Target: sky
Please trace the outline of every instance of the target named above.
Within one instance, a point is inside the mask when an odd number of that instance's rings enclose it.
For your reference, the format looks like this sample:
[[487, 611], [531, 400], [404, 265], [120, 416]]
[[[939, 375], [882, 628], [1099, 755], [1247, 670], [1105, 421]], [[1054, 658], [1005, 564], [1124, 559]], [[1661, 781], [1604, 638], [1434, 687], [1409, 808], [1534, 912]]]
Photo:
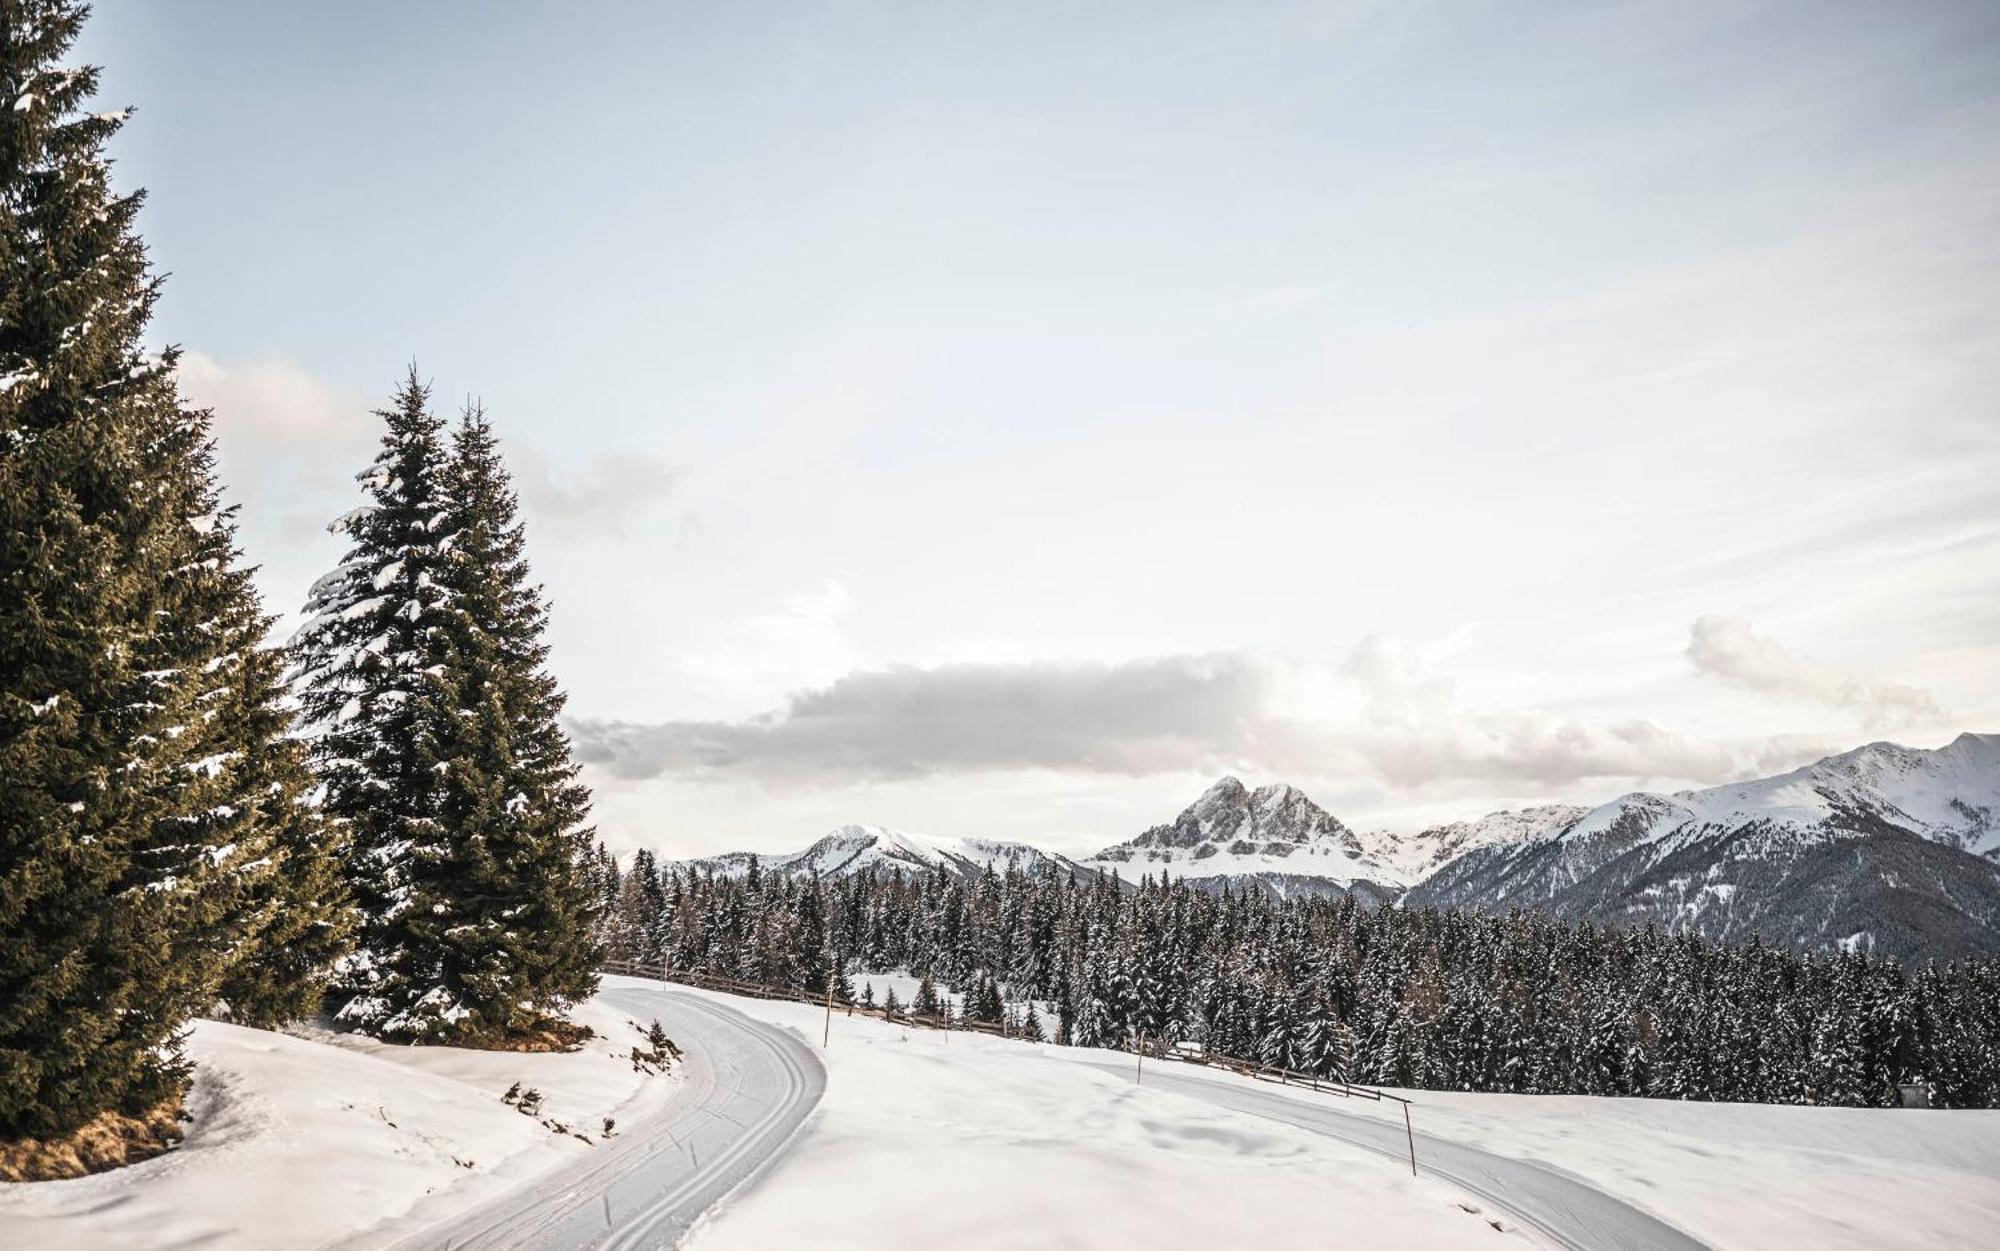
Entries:
[[1351, 826], [1404, 830], [1532, 802], [1585, 801], [1774, 772], [1878, 738], [1929, 747], [2000, 722], [2000, 9], [1977, 3], [1349, 4], [276, 5], [102, 0], [77, 57], [104, 66], [103, 103], [137, 110], [113, 146], [116, 183], [149, 191], [140, 225], [167, 283], [152, 334], [181, 348], [184, 393], [213, 410], [222, 475], [280, 634], [340, 549], [325, 524], [354, 505], [389, 391], [413, 360], [447, 412], [478, 396], [505, 443], [552, 611], [552, 657], [606, 842], [682, 855], [795, 848], [847, 821], [1088, 852], [1170, 818], [1219, 774], [1297, 784]]

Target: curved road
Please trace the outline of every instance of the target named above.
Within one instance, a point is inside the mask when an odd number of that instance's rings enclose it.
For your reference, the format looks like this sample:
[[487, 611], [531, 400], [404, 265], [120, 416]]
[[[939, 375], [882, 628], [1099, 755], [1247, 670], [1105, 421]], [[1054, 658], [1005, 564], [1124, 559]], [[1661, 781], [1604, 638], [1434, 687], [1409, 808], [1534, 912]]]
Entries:
[[[1708, 1251], [1703, 1242], [1563, 1171], [1538, 1163], [1498, 1155], [1419, 1132], [1415, 1135], [1419, 1168], [1451, 1181], [1566, 1251]], [[1145, 1088], [1164, 1089], [1236, 1111], [1258, 1116], [1338, 1139], [1402, 1161], [1408, 1160], [1408, 1145], [1403, 1125], [1352, 1114], [1278, 1093], [1259, 1084], [1181, 1075], [1148, 1067], [1143, 1080]], [[1130, 1078], [1131, 1071], [1123, 1066], [1093, 1065]]]
[[684, 1087], [662, 1109], [630, 1126], [573, 1164], [523, 1184], [472, 1210], [393, 1243], [397, 1251], [513, 1251], [652, 1251], [674, 1245], [712, 1204], [761, 1172], [780, 1155], [825, 1090], [825, 1071], [809, 1047], [792, 1034], [700, 997], [659, 987], [617, 985], [602, 990], [602, 998], [639, 1020], [657, 1016], [683, 1050]]

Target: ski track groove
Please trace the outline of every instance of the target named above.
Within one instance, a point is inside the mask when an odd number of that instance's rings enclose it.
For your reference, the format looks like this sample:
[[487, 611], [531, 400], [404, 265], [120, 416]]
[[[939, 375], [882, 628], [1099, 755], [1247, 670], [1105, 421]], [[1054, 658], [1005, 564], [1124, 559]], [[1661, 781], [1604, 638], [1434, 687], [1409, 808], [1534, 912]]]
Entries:
[[[477, 1207], [391, 1243], [395, 1251], [646, 1251], [673, 1246], [714, 1206], [763, 1175], [782, 1154], [825, 1090], [825, 1070], [808, 1046], [791, 1033], [695, 995], [653, 987], [616, 987], [605, 996], [634, 1016], [658, 1015], [672, 1034], [685, 1039], [687, 1083], [669, 1102], [623, 1135], [602, 1142], [590, 1155], [498, 1195]], [[705, 1162], [698, 1148], [705, 1135], [713, 1147]], [[733, 1115], [722, 1104], [750, 1104]]]
[[[699, 996], [661, 987], [618, 987], [606, 993], [626, 1012], [659, 1015], [673, 1033], [689, 1038], [686, 1085], [666, 1105], [616, 1140], [617, 1150], [592, 1154], [391, 1244], [396, 1251], [649, 1251], [676, 1245], [699, 1219], [736, 1191], [762, 1177], [782, 1155], [825, 1091], [826, 1071], [808, 1045], [791, 1033]], [[1708, 1251], [1704, 1243], [1562, 1170], [1418, 1133], [1418, 1167], [1450, 1182], [1561, 1251]], [[1144, 1084], [1333, 1138], [1400, 1161], [1408, 1157], [1401, 1126], [1218, 1080], [1156, 1072]], [[1085, 1060], [1090, 1065], [1131, 1080], [1124, 1066]], [[705, 1164], [699, 1149], [705, 1136], [712, 1148]]]

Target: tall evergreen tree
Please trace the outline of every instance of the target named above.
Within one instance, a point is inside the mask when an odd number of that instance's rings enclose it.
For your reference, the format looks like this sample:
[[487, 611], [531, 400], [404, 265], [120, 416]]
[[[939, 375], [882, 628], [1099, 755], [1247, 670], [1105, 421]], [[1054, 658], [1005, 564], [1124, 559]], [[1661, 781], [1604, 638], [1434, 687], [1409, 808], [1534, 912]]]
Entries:
[[435, 747], [424, 738], [438, 720], [425, 711], [439, 702], [440, 620], [445, 593], [441, 566], [445, 522], [443, 422], [429, 411], [429, 392], [412, 366], [388, 409], [377, 411], [386, 427], [375, 462], [358, 477], [368, 501], [334, 523], [351, 541], [342, 562], [309, 591], [306, 623], [294, 638], [295, 683], [328, 813], [352, 848], [345, 862], [346, 878], [361, 913], [360, 946], [345, 978], [349, 998], [340, 1015], [363, 1028], [382, 1029], [427, 989], [431, 971], [420, 957], [412, 967], [400, 931], [413, 905], [409, 866], [415, 849], [437, 843]]
[[[266, 623], [235, 550], [232, 516], [218, 507], [207, 413], [187, 409], [174, 387], [175, 352], [145, 355], [140, 342], [159, 291], [134, 224], [142, 196], [112, 194], [102, 149], [125, 115], [80, 111], [97, 86], [97, 71], [56, 67], [79, 33], [87, 10], [72, 0], [0, 0], [0, 1137], [62, 1135], [107, 1110], [135, 1111], [171, 1095], [185, 1070], [176, 1039], [186, 1019], [212, 1003], [227, 979], [251, 1016], [277, 1015], [311, 1005], [315, 964], [339, 949], [342, 929], [298, 755], [284, 741], [275, 660], [259, 650]], [[297, 939], [294, 956], [272, 949]]]
[[[436, 598], [427, 610], [422, 653], [434, 660], [420, 694], [395, 711], [409, 713], [430, 786], [398, 866], [406, 903], [388, 921], [381, 963], [384, 975], [366, 997], [372, 1025], [388, 1036], [428, 1041], [490, 1042], [529, 1031], [595, 990], [593, 831], [585, 825], [589, 800], [558, 719], [565, 699], [546, 670], [546, 606], [528, 574], [524, 526], [490, 426], [479, 409], [466, 410], [439, 481], [443, 506], [430, 522]], [[642, 898], [658, 887], [650, 870], [632, 879]], [[642, 917], [630, 927], [636, 940], [652, 918]]]

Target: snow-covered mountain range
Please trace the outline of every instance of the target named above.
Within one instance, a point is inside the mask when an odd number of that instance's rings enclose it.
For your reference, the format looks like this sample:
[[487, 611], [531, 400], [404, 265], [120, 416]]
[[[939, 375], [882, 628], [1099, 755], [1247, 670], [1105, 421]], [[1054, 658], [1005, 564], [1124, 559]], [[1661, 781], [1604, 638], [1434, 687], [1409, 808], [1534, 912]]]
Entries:
[[[1576, 919], [1692, 931], [1713, 937], [1819, 949], [1847, 946], [1912, 959], [2000, 952], [2000, 735], [1966, 734], [1934, 751], [1877, 742], [1777, 776], [1670, 794], [1637, 792], [1592, 808], [1556, 804], [1499, 813], [1407, 834], [1355, 832], [1294, 787], [1276, 783], [1251, 790], [1233, 776], [1220, 779], [1174, 819], [1079, 861], [1020, 842], [934, 838], [870, 826], [842, 826], [797, 854], [759, 858], [766, 871], [832, 874], [897, 871], [975, 876], [985, 869], [1115, 874], [1125, 881], [1165, 873], [1208, 889], [1252, 890], [1275, 897], [1352, 895], [1367, 902], [1498, 912], [1521, 906]], [[751, 856], [736, 853], [688, 863], [722, 873], [744, 873]]]
[[2000, 735], [1965, 734], [1933, 752], [1877, 742], [1774, 777], [1667, 795], [1634, 792], [1529, 839], [1472, 849], [1444, 863], [1405, 894], [1401, 904], [1495, 911], [1521, 906], [1579, 919], [1700, 932], [1713, 937], [1813, 947], [1846, 946], [1909, 958], [2000, 952]]
[[680, 863], [726, 876], [745, 875], [753, 858], [764, 872], [816, 874], [829, 877], [865, 873], [901, 872], [907, 876], [935, 873], [974, 878], [988, 867], [1000, 874], [1013, 867], [1025, 873], [1074, 868], [1073, 860], [1023, 843], [990, 840], [946, 838], [916, 834], [879, 826], [851, 824], [839, 827], [796, 854], [774, 855], [737, 852]]

